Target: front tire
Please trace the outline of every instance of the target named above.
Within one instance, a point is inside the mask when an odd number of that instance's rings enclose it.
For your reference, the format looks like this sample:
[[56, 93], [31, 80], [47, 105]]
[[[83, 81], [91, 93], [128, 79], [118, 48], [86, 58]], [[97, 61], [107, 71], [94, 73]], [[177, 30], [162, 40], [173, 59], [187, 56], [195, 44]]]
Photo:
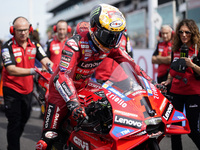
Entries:
[[147, 150], [160, 150], [159, 144], [158, 143], [156, 139], [154, 137], [153, 139], [149, 139], [148, 143], [148, 147], [149, 149]]

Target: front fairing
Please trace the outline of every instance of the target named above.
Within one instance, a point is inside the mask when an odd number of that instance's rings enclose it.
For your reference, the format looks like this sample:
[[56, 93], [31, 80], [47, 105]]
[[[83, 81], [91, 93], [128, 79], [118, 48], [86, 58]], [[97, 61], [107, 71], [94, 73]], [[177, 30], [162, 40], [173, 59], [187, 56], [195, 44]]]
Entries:
[[[126, 146], [119, 140], [123, 140], [129, 138], [130, 141], [134, 136], [135, 145], [137, 145], [148, 139], [160, 136], [164, 134], [169, 134], [173, 133], [178, 134], [182, 134], [189, 133], [189, 127], [188, 122], [185, 128], [173, 128], [176, 130], [173, 130], [171, 123], [176, 122], [187, 120], [183, 113], [179, 112], [174, 109], [172, 104], [168, 101], [154, 85], [141, 76], [137, 75], [132, 67], [127, 63], [123, 63], [115, 69], [110, 78], [107, 82], [103, 84], [104, 92], [112, 107], [113, 115], [113, 124], [110, 133], [111, 137], [117, 141], [115, 146], [120, 145]], [[133, 140], [131, 146], [133, 146], [134, 144]]]

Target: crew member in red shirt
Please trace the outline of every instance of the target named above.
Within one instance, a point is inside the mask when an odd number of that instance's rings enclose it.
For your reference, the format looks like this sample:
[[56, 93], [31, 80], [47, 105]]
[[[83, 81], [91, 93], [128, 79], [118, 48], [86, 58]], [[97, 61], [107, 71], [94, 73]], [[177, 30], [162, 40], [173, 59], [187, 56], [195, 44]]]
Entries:
[[[172, 40], [174, 32], [172, 28], [168, 25], [163, 25], [160, 30], [159, 35], [162, 39], [163, 40], [162, 42], [158, 42], [156, 49], [153, 54], [152, 59], [152, 63], [154, 64], [158, 64], [158, 69], [157, 82], [160, 83], [167, 80], [167, 78], [170, 66], [171, 60], [171, 56]], [[167, 86], [168, 94], [169, 94], [170, 85]]]
[[13, 26], [10, 27], [10, 33], [15, 36], [8, 41], [3, 45], [2, 49], [1, 54], [3, 61], [3, 65], [5, 66], [3, 70], [3, 95], [5, 103], [5, 114], [8, 120], [7, 133], [8, 150], [20, 150], [20, 138], [23, 132], [25, 125], [29, 118], [31, 110], [31, 105], [33, 86], [33, 76], [35, 73], [34, 66], [36, 57], [47, 69], [47, 63], [50, 63], [51, 67], [53, 64], [47, 57], [45, 52], [39, 43], [34, 42], [29, 39], [29, 35], [33, 30], [31, 25], [26, 18], [21, 16], [16, 18], [13, 22]]
[[68, 26], [67, 22], [64, 20], [59, 20], [56, 25], [53, 26], [53, 29], [56, 34], [55, 35], [52, 39], [48, 40], [48, 41], [45, 47], [47, 55], [54, 64], [55, 66], [59, 66], [58, 65], [60, 61], [61, 56], [63, 47], [65, 43], [68, 38], [67, 36]]
[[[171, 83], [170, 95], [171, 93], [172, 97], [171, 101], [175, 109], [183, 112], [184, 106], [186, 111], [186, 116], [189, 122], [191, 133], [187, 135], [192, 139], [198, 150], [200, 147], [200, 141], [199, 123], [200, 107], [200, 64], [199, 59], [200, 61], [200, 55], [199, 51], [200, 47], [200, 36], [199, 29], [197, 25], [194, 20], [184, 19], [178, 23], [175, 31], [174, 41], [172, 49], [172, 62], [170, 68], [170, 72], [169, 72], [167, 80], [160, 84], [167, 85]], [[182, 146], [181, 135], [172, 135], [171, 138], [172, 146], [172, 150], [182, 150], [183, 148]]]

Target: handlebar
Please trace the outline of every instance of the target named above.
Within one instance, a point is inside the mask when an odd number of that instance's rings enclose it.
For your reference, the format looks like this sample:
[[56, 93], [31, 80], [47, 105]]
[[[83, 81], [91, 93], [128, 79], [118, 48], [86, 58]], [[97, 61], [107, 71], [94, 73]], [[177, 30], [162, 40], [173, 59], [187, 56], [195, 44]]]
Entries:
[[87, 123], [89, 119], [89, 117], [88, 116], [84, 116], [83, 119], [82, 119], [78, 122], [77, 126], [74, 127], [74, 131], [79, 131], [81, 129], [81, 125], [84, 123]]

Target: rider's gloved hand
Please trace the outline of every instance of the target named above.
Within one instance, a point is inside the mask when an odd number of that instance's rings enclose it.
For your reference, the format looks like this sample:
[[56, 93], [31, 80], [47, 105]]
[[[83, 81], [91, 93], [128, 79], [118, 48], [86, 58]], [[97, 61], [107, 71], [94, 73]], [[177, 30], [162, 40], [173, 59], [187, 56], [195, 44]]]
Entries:
[[84, 107], [79, 106], [75, 108], [72, 112], [72, 116], [75, 120], [79, 120], [84, 118], [88, 115], [86, 115]]
[[74, 120], [78, 121], [86, 117], [87, 116], [85, 111], [84, 107], [81, 107], [80, 104], [77, 99], [73, 99], [75, 100], [71, 100], [67, 102], [67, 107], [71, 113], [71, 114], [74, 119]]

